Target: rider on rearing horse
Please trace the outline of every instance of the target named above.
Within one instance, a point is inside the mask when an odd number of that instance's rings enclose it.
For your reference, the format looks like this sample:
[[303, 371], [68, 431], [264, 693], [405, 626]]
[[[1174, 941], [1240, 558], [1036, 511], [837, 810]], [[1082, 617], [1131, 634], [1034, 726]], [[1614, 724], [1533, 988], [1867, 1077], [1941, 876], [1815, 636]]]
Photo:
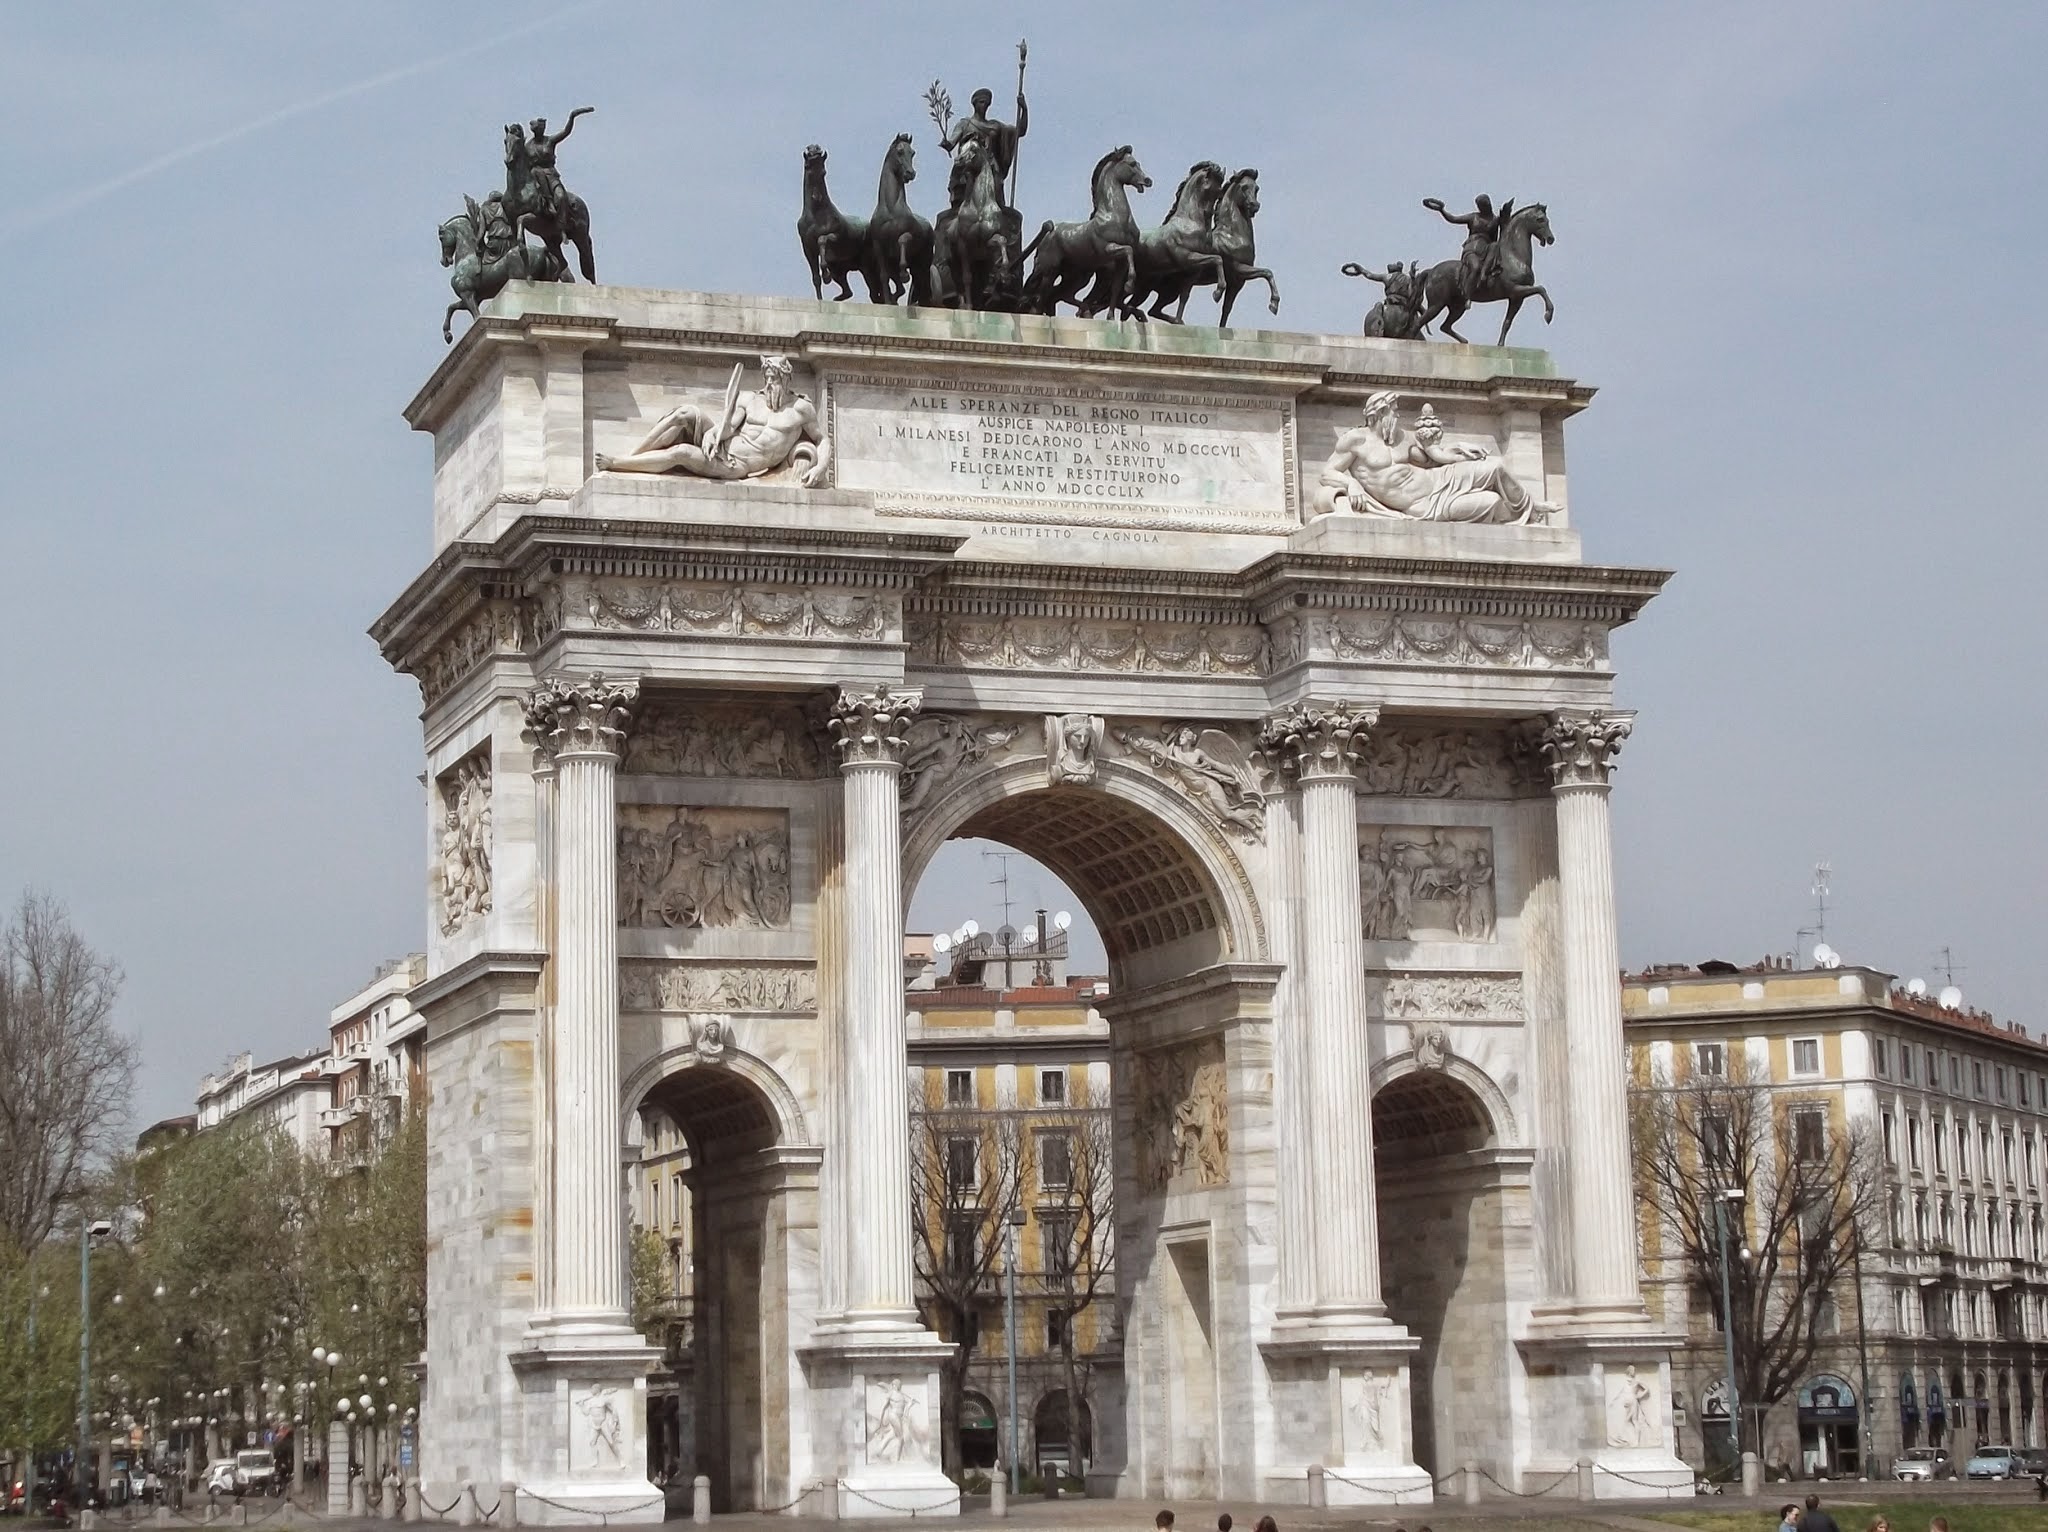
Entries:
[[532, 119], [526, 134], [527, 151], [532, 178], [539, 195], [546, 203], [545, 211], [559, 217], [566, 207], [566, 192], [556, 167], [557, 146], [570, 135], [577, 117], [593, 112], [593, 108], [581, 107], [572, 110], [562, 129], [552, 135], [547, 133], [547, 120], [543, 117]]

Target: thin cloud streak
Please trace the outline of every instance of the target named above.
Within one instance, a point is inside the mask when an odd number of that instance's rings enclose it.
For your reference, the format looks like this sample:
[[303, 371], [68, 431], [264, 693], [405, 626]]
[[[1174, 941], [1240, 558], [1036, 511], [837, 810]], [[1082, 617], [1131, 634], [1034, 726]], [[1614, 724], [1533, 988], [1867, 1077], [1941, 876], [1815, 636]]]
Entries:
[[126, 188], [174, 166], [293, 119], [506, 45], [604, 6], [609, 0], [584, 0], [580, 3], [518, 26], [502, 34], [326, 91], [229, 129], [165, 153], [113, 177], [36, 208], [0, 231], [0, 246], [81, 211]]

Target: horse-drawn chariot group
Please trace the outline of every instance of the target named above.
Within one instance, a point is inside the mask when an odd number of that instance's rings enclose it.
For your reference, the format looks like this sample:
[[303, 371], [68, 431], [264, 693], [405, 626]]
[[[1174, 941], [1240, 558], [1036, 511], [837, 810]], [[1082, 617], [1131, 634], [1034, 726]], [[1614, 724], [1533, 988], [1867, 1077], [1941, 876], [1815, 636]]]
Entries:
[[[1030, 126], [1023, 84], [1026, 48], [1020, 43], [1015, 123], [991, 117], [992, 91], [977, 90], [970, 115], [955, 120], [948, 94], [935, 82], [925, 98], [949, 164], [946, 208], [929, 222], [912, 207], [908, 190], [916, 175], [914, 137], [899, 132], [883, 154], [873, 212], [864, 218], [841, 212], [827, 187], [827, 151], [815, 144], [805, 147], [798, 233], [815, 296], [850, 299], [856, 277], [870, 302], [1051, 315], [1065, 305], [1084, 317], [1182, 322], [1196, 288], [1209, 288], [1226, 326], [1242, 288], [1254, 280], [1266, 284], [1269, 312], [1278, 313], [1281, 298], [1273, 272], [1257, 264], [1253, 227], [1260, 205], [1259, 172], [1203, 159], [1182, 176], [1163, 223], [1142, 230], [1129, 200], [1154, 184], [1128, 144], [1109, 149], [1090, 172], [1090, 213], [1075, 222], [1044, 221], [1030, 237], [1014, 204], [1019, 143]], [[587, 208], [561, 185], [555, 153], [587, 106], [550, 135], [544, 118], [505, 129], [506, 186], [440, 226], [442, 253], [456, 297], [444, 320], [444, 338], [451, 338], [454, 313], [477, 308], [513, 280], [571, 280], [564, 244], [574, 245], [584, 280], [595, 281]], [[1446, 337], [1463, 341], [1453, 326], [1474, 303], [1505, 302], [1501, 344], [1525, 299], [1541, 298], [1547, 323], [1554, 307], [1530, 268], [1533, 246], [1553, 242], [1543, 205], [1495, 208], [1482, 194], [1471, 213], [1452, 213], [1434, 198], [1423, 205], [1467, 231], [1461, 256], [1424, 270], [1413, 262], [1376, 271], [1348, 262], [1343, 272], [1379, 283], [1384, 294], [1365, 319], [1365, 334], [1415, 340], [1434, 322]]]

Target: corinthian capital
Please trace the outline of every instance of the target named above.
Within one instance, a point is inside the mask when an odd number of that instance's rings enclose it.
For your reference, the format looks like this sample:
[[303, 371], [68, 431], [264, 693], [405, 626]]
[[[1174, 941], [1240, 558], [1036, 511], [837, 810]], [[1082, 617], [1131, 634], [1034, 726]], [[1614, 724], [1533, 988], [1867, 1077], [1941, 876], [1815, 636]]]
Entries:
[[1283, 773], [1303, 780], [1350, 775], [1358, 764], [1378, 717], [1378, 707], [1343, 703], [1297, 703], [1268, 716], [1260, 733], [1261, 748]]
[[550, 760], [569, 753], [604, 753], [617, 756], [640, 691], [636, 681], [611, 682], [594, 673], [585, 682], [569, 682], [553, 676], [528, 696], [525, 705], [526, 731], [538, 755]]
[[1634, 713], [1593, 710], [1561, 710], [1547, 715], [1535, 741], [1556, 788], [1605, 786], [1615, 757], [1632, 728]]
[[881, 684], [869, 692], [842, 691], [832, 706], [828, 722], [843, 767], [883, 764], [901, 765], [904, 758], [906, 730], [923, 705], [921, 689], [893, 689]]

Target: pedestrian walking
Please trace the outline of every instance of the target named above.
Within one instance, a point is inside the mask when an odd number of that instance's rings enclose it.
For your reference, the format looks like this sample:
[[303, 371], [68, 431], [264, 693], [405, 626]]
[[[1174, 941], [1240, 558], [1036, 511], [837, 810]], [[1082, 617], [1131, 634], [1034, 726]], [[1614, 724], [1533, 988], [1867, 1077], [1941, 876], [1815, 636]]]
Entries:
[[1821, 1508], [1820, 1496], [1811, 1493], [1806, 1499], [1804, 1512], [1798, 1519], [1798, 1532], [1840, 1532], [1838, 1525], [1829, 1513]]

